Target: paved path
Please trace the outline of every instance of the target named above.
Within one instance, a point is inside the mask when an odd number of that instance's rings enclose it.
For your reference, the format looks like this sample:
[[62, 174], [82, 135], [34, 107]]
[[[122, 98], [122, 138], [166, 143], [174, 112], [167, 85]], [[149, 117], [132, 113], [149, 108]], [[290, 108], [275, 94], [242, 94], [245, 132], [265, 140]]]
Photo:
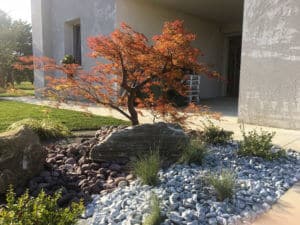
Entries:
[[[286, 193], [272, 209], [253, 223], [253, 225], [300, 225], [300, 183], [298, 183]], [[290, 148], [300, 152], [300, 131], [265, 127], [246, 124], [244, 130], [261, 129], [259, 128], [270, 131], [275, 131], [276, 135], [274, 139], [274, 143], [284, 147], [285, 148]], [[236, 113], [229, 111], [233, 109], [226, 107], [221, 107], [215, 109], [218, 111], [225, 111], [224, 115], [220, 121], [216, 121], [216, 123], [225, 129], [234, 131], [236, 140], [241, 138], [240, 125], [237, 121]], [[84, 108], [74, 104], [62, 104], [58, 107], [61, 108], [82, 111], [88, 111], [96, 115], [111, 116], [122, 119], [126, 119], [116, 111], [102, 107], [90, 106]], [[3, 99], [19, 101], [33, 104], [57, 107], [56, 103], [49, 101], [36, 99], [32, 97], [28, 97], [8, 98], [10, 97], [1, 99]], [[190, 124], [191, 128], [199, 128], [201, 125], [201, 119], [198, 117], [192, 117], [188, 119], [194, 123]], [[141, 123], [147, 123], [152, 122], [151, 114], [145, 111], [140, 118]]]
[[[69, 109], [78, 111], [89, 112], [96, 115], [108, 116], [112, 116], [116, 118], [127, 120], [127, 118], [122, 115], [118, 112], [114, 110], [102, 107], [91, 105], [85, 107], [79, 106], [73, 103], [67, 104], [61, 104], [58, 106], [56, 102], [33, 98], [35, 97], [6, 97], [1, 99], [11, 100], [34, 104], [39, 105], [44, 105], [66, 109]], [[300, 130], [291, 130], [258, 126], [254, 125], [245, 124], [244, 126], [246, 131], [254, 129], [261, 129], [271, 131], [275, 131], [276, 135], [274, 138], [274, 143], [281, 146], [285, 148], [289, 148], [294, 149], [300, 151]], [[213, 121], [218, 125], [225, 129], [233, 131], [235, 135], [235, 139], [241, 139], [242, 135], [240, 131], [240, 125], [235, 112], [231, 112], [231, 108], [224, 106], [218, 106], [216, 107], [212, 106], [213, 110], [220, 112], [226, 116], [221, 117], [221, 121]], [[202, 127], [201, 118], [191, 116], [189, 119], [189, 127], [198, 129]], [[149, 112], [143, 110], [143, 116], [140, 116], [141, 123], [152, 123], [153, 118]]]

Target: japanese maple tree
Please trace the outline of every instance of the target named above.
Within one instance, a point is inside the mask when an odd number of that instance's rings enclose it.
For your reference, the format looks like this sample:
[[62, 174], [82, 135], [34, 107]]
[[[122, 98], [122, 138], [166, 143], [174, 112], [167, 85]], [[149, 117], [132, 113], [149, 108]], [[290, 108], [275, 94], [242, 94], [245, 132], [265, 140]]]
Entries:
[[[157, 114], [179, 121], [186, 119], [185, 115], [177, 111], [167, 96], [167, 90], [175, 90], [182, 95], [186, 95], [188, 87], [184, 84], [189, 73], [205, 75], [209, 77], [220, 77], [217, 73], [209, 70], [208, 66], [198, 61], [201, 54], [200, 50], [192, 46], [192, 42], [195, 40], [196, 36], [184, 29], [183, 21], [175, 20], [177, 21], [165, 23], [161, 34], [153, 37], [151, 42], [142, 34], [135, 31], [129, 26], [124, 23], [117, 29], [107, 36], [102, 35], [88, 38], [88, 45], [91, 50], [91, 57], [99, 59], [96, 64], [90, 71], [86, 71], [76, 64], [56, 64], [55, 60], [44, 57], [40, 58], [34, 57], [22, 57], [21, 62], [15, 66], [20, 69], [32, 69], [43, 70], [47, 75], [47, 84], [46, 93], [60, 100], [76, 99], [83, 100], [87, 100], [92, 103], [101, 104], [112, 108], [118, 111], [129, 119], [133, 125], [139, 124], [138, 113], [138, 108], [143, 108], [150, 109]], [[68, 76], [59, 76], [59, 74], [63, 74]]]

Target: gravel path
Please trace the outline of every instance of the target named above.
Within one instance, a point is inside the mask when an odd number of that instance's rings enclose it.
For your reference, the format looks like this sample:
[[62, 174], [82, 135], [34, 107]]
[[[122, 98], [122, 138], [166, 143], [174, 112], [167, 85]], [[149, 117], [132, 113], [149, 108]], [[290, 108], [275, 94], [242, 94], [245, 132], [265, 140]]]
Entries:
[[[253, 221], [258, 216], [270, 209], [273, 204], [296, 182], [300, 180], [300, 154], [292, 151], [288, 151], [288, 156], [279, 160], [273, 161], [265, 161], [260, 158], [248, 157], [238, 157], [236, 153], [237, 145], [233, 144], [223, 147], [210, 147], [210, 151], [206, 158], [204, 166], [189, 165], [174, 165], [164, 171], [159, 171], [160, 183], [157, 187], [142, 186], [139, 181], [135, 181], [128, 187], [120, 188], [109, 194], [101, 196], [97, 195], [93, 195], [93, 202], [88, 206], [84, 217], [88, 219], [81, 220], [80, 224], [94, 224], [92, 225], [117, 224], [127, 225], [136, 224], [140, 224], [149, 211], [149, 200], [152, 193], [156, 193], [160, 200], [162, 213], [166, 218], [163, 224], [202, 225], [210, 224], [215, 225], [230, 225]], [[208, 173], [221, 171], [225, 169], [230, 170], [236, 174], [237, 181], [237, 185], [233, 199], [222, 202], [218, 202], [213, 189], [203, 181]]]

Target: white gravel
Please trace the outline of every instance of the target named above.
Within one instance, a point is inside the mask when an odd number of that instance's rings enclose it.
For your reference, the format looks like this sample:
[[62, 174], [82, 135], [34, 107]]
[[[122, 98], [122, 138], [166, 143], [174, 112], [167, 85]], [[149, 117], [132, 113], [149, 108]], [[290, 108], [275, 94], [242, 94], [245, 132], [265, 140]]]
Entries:
[[[160, 200], [161, 204], [161, 210], [166, 219], [162, 224], [167, 225], [171, 224], [180, 225], [204, 225], [208, 224], [217, 225], [231, 225], [250, 222], [254, 220], [256, 217], [270, 209], [273, 204], [296, 182], [300, 181], [300, 154], [292, 151], [288, 151], [288, 157], [273, 161], [265, 161], [260, 158], [250, 157], [238, 157], [236, 153], [237, 145], [232, 144], [221, 147], [211, 147], [203, 166], [190, 165], [175, 165], [164, 171], [159, 171], [160, 183], [157, 187], [143, 186], [137, 180], [129, 186], [122, 189], [118, 189], [111, 193], [104, 196], [97, 195], [93, 196], [93, 201], [87, 208], [84, 216], [86, 219], [82, 220], [79, 224], [100, 225], [104, 225], [108, 224], [117, 225], [126, 225], [141, 224], [143, 219], [149, 212], [149, 200], [152, 193], [156, 193]], [[237, 185], [233, 199], [228, 199], [223, 202], [218, 202], [213, 189], [203, 182], [203, 178], [207, 173], [219, 171], [224, 169], [228, 169], [235, 173], [237, 178]]]

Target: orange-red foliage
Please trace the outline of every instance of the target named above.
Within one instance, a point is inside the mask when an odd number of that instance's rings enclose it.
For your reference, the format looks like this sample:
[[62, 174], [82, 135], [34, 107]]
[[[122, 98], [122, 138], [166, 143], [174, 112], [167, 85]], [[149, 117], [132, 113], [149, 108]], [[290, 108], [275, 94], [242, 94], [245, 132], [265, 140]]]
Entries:
[[[47, 94], [55, 97], [60, 100], [67, 100], [70, 96], [74, 99], [87, 100], [91, 102], [111, 107], [117, 110], [131, 120], [132, 124], [135, 125], [139, 123], [136, 107], [148, 108], [160, 115], [181, 122], [186, 119], [186, 113], [179, 113], [169, 101], [165, 93], [171, 89], [175, 90], [182, 95], [185, 95], [187, 88], [184, 82], [190, 72], [214, 78], [220, 77], [217, 73], [209, 70], [208, 66], [198, 62], [199, 57], [202, 53], [196, 48], [192, 47], [191, 43], [195, 40], [196, 36], [186, 31], [183, 25], [183, 21], [177, 20], [173, 22], [166, 22], [163, 27], [162, 34], [153, 37], [152, 45], [144, 35], [135, 31], [129, 26], [123, 23], [120, 28], [116, 30], [106, 37], [102, 35], [88, 38], [88, 45], [92, 51], [90, 57], [101, 59], [91, 71], [84, 71], [78, 64], [58, 64], [52, 59], [45, 57], [24, 57], [20, 58], [21, 63], [14, 66], [19, 69], [32, 69], [43, 70], [47, 75]], [[151, 89], [154, 85], [160, 88], [162, 94], [158, 97]], [[69, 76], [59, 76], [59, 74], [64, 74]], [[189, 108], [195, 110], [195, 105]]]

